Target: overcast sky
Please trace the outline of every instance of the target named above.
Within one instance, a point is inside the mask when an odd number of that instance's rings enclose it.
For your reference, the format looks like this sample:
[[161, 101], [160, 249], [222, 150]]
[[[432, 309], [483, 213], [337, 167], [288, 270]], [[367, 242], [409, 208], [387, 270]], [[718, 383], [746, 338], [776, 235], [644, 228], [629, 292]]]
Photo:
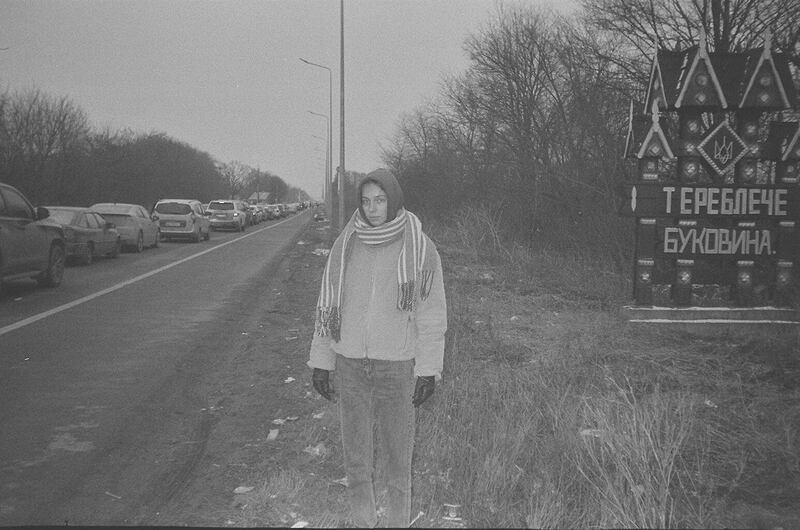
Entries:
[[[112, 0], [2, 0], [0, 22], [0, 62], [0, 88], [15, 91], [36, 87], [55, 97], [67, 96], [84, 110], [95, 128], [130, 129], [139, 132], [162, 132], [207, 153], [220, 162], [238, 161], [268, 171], [320, 199], [324, 173], [326, 120], [307, 112], [329, 113], [329, 72], [301, 63], [299, 57], [330, 67], [333, 72], [333, 131], [334, 169], [339, 163], [339, 0]], [[387, 143], [401, 114], [411, 111], [437, 95], [442, 76], [462, 72], [468, 63], [462, 48], [465, 37], [495, 13], [495, 0], [344, 0], [346, 169], [367, 172], [381, 165], [379, 145]]]

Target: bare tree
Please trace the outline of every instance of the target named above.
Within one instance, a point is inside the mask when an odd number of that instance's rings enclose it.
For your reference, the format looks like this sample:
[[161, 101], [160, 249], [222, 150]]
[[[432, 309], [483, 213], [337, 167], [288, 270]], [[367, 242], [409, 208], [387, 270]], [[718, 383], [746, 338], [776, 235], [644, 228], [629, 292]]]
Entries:
[[2, 133], [2, 152], [3, 172], [7, 180], [30, 191], [31, 195], [41, 200], [53, 201], [60, 198], [76, 176], [75, 171], [80, 165], [80, 159], [86, 156], [89, 141], [90, 129], [86, 115], [79, 107], [66, 97], [54, 98], [36, 89], [5, 98], [3, 106]]
[[238, 161], [231, 161], [220, 166], [219, 170], [227, 189], [230, 198], [236, 198], [243, 190], [247, 182], [248, 177], [252, 170], [252, 168]]
[[654, 41], [663, 47], [680, 49], [689, 47], [697, 43], [701, 31], [707, 35], [711, 50], [721, 52], [736, 51], [760, 46], [767, 31], [772, 32], [774, 44], [788, 54], [796, 66], [800, 67], [800, 3], [795, 0], [583, 0], [582, 4], [588, 24], [618, 37], [621, 45], [614, 57], [622, 65], [633, 70], [644, 68], [639, 58], [652, 57]]

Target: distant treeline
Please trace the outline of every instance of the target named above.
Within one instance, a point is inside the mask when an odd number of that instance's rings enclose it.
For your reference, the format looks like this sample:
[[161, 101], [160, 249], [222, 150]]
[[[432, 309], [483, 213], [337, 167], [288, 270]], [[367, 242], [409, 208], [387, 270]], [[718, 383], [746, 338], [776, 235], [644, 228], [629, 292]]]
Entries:
[[149, 208], [160, 198], [195, 198], [202, 201], [209, 201], [217, 198], [248, 197], [255, 191], [270, 192], [270, 202], [292, 202], [307, 198], [305, 192], [289, 186], [280, 178], [265, 171], [260, 171], [236, 161], [221, 163], [208, 154], [162, 133], [135, 134], [129, 131], [96, 131], [91, 128], [86, 113], [67, 97], [52, 96], [37, 89], [0, 93], [0, 180], [20, 189], [37, 204], [88, 206], [93, 203], [111, 201], [141, 204]]
[[480, 204], [487, 220], [500, 226], [505, 237], [517, 242], [597, 255], [600, 251], [624, 267], [633, 248], [631, 220], [617, 215], [634, 170], [622, 157], [631, 101], [640, 113], [655, 46], [681, 50], [696, 44], [701, 30], [707, 34], [710, 50], [727, 51], [761, 47], [767, 30], [771, 30], [773, 47], [790, 54], [796, 82], [800, 55], [800, 4], [795, 0], [592, 0], [583, 2], [573, 15], [563, 17], [534, 6], [500, 4], [494, 16], [463, 42], [470, 63], [465, 72], [444, 80], [440, 95], [432, 102], [402, 117], [392, 140], [383, 147], [383, 161], [400, 175], [409, 205], [428, 216], [453, 216], [463, 208], [476, 209]]

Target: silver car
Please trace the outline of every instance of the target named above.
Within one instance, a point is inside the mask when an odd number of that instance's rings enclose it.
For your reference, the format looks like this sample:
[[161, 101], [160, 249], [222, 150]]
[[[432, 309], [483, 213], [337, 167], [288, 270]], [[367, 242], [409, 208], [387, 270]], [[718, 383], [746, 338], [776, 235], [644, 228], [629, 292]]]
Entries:
[[248, 224], [249, 212], [247, 205], [242, 200], [230, 200], [222, 199], [209, 202], [207, 211], [211, 213], [210, 220], [211, 228], [215, 230], [220, 229], [232, 229], [238, 231], [245, 231]]
[[179, 238], [187, 238], [194, 242], [198, 242], [202, 239], [206, 241], [210, 239], [210, 226], [209, 215], [199, 201], [186, 199], [161, 199], [155, 205], [153, 213], [159, 223], [161, 234], [164, 239]]
[[100, 214], [107, 220], [114, 224], [122, 239], [123, 247], [140, 253], [145, 247], [158, 247], [160, 239], [160, 228], [158, 223], [147, 211], [143, 206], [134, 204], [120, 203], [96, 203], [89, 208]]

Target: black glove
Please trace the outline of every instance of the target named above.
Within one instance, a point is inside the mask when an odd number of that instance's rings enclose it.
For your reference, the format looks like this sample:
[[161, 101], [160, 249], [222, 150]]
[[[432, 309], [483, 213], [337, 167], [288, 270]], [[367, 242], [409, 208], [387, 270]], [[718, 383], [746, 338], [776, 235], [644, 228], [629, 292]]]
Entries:
[[330, 401], [335, 401], [333, 398], [334, 390], [332, 385], [329, 380], [329, 371], [324, 369], [313, 368], [312, 381], [313, 387], [321, 396]]
[[434, 393], [435, 385], [435, 376], [417, 376], [416, 383], [412, 403], [414, 407], [417, 407], [423, 403]]

